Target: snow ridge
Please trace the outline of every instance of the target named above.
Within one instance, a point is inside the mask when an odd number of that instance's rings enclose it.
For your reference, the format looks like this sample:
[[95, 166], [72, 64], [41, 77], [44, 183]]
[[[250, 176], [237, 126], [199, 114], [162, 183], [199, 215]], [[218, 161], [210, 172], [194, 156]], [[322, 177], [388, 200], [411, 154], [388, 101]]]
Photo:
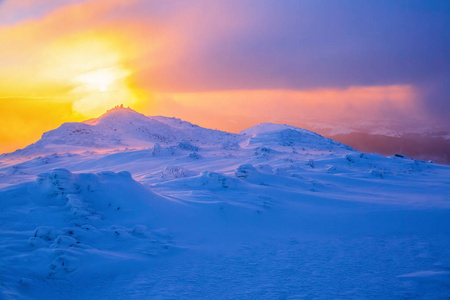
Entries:
[[178, 119], [159, 116], [155, 117], [148, 117], [129, 108], [117, 107], [108, 111], [99, 118], [87, 120], [81, 123], [64, 123], [58, 128], [45, 133], [39, 141], [23, 149], [15, 151], [14, 155], [24, 155], [29, 156], [47, 154], [57, 152], [80, 152], [95, 149], [115, 150], [120, 149], [143, 149], [152, 147], [156, 144], [173, 145], [183, 142], [189, 142], [200, 145], [219, 145], [224, 148], [238, 148], [240, 144], [244, 145], [255, 144], [279, 144], [283, 146], [290, 146], [296, 144], [300, 144], [306, 147], [323, 147], [329, 150], [336, 148], [350, 148], [314, 133], [306, 130], [286, 125], [264, 123], [245, 130], [238, 134], [203, 128], [188, 122]]

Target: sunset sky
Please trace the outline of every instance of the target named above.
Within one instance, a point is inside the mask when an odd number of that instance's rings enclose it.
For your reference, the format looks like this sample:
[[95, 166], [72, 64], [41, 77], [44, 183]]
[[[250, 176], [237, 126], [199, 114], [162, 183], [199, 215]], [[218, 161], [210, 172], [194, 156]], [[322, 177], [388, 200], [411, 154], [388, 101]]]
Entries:
[[129, 106], [147, 115], [175, 116], [207, 127], [235, 131], [263, 122], [298, 124], [303, 120], [344, 121], [371, 119], [404, 121], [406, 125], [416, 119], [450, 124], [450, 1], [382, 0], [353, 1], [307, 0], [212, 1], [92, 0], [0, 0], [0, 153], [17, 149], [37, 140], [43, 132], [58, 127], [62, 122], [79, 121], [98, 116], [118, 104]]

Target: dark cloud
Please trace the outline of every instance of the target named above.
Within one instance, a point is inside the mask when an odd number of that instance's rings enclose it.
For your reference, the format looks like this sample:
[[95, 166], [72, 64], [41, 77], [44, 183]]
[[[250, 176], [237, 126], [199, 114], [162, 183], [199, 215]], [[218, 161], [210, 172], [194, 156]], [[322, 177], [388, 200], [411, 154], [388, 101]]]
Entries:
[[[176, 72], [177, 85], [190, 89], [257, 89], [278, 88], [301, 89], [324, 88], [345, 88], [351, 86], [364, 86], [409, 84], [418, 88], [423, 107], [444, 119], [450, 110], [449, 88], [450, 68], [450, 1], [417, 1], [413, 0], [395, 1], [283, 1], [268, 0], [264, 1], [232, 1], [234, 8], [225, 12], [231, 22], [240, 22], [244, 25], [229, 35], [203, 35], [201, 31], [193, 42], [197, 47], [187, 50], [182, 60], [175, 62], [182, 67], [173, 66], [170, 72]], [[214, 28], [214, 22], [207, 18], [208, 10], [195, 21]]]

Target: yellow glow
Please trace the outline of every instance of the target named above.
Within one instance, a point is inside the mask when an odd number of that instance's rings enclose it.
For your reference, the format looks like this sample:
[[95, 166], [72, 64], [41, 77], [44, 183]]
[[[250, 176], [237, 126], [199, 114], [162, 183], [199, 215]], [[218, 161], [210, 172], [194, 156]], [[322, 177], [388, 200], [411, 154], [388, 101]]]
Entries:
[[131, 86], [128, 84], [127, 79], [130, 74], [130, 72], [119, 66], [98, 69], [81, 74], [74, 79], [74, 88], [71, 93], [71, 94], [75, 95], [77, 100], [73, 103], [73, 107], [76, 111], [88, 116], [94, 116], [116, 105], [121, 104], [131, 105], [135, 103], [137, 99], [134, 94]]
[[126, 62], [129, 58], [131, 50], [126, 47], [121, 36], [105, 31], [100, 32], [85, 32], [60, 39], [51, 45], [52, 52], [58, 54], [45, 62], [49, 65], [44, 69], [49, 71], [44, 76], [52, 80], [57, 80], [71, 87], [68, 94], [73, 100], [73, 110], [87, 117], [96, 117], [112, 107], [121, 104], [128, 106], [135, 106], [141, 98], [142, 93], [132, 85], [131, 78], [133, 73]]
[[122, 70], [115, 68], [104, 68], [106, 69], [101, 69], [82, 74], [77, 77], [75, 81], [82, 85], [86, 91], [91, 91], [95, 90], [106, 91], [107, 87], [110, 86], [120, 79], [128, 75], [128, 73]]

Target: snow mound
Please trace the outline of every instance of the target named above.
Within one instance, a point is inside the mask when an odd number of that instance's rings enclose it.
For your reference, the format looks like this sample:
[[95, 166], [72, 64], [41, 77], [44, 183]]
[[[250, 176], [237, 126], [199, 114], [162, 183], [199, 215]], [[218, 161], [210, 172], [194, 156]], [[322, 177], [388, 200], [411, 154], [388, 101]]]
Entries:
[[284, 130], [298, 130], [306, 134], [315, 135], [319, 135], [304, 129], [300, 129], [293, 126], [283, 124], [269, 123], [262, 123], [257, 125], [241, 131], [240, 133], [252, 137], [258, 136], [260, 134], [283, 131]]
[[199, 174], [195, 172], [181, 167], [175, 166], [167, 166], [160, 172], [159, 177], [163, 179], [170, 179], [168, 180], [174, 179], [188, 177], [189, 177], [197, 175]]
[[[64, 169], [55, 169], [49, 172], [40, 174], [35, 182], [26, 183], [0, 192], [0, 209], [9, 213], [3, 214], [2, 232], [11, 232], [18, 242], [17, 246], [6, 253], [1, 250], [3, 263], [0, 264], [2, 269], [9, 265], [8, 271], [17, 268], [21, 269], [21, 276], [40, 276], [41, 278], [64, 277], [83, 268], [87, 271], [93, 262], [98, 266], [136, 259], [136, 255], [155, 255], [167, 252], [171, 248], [172, 242], [170, 235], [161, 235], [158, 224], [168, 211], [166, 209], [161, 211], [161, 204], [165, 201], [137, 182], [133, 180], [129, 172], [101, 172], [97, 174], [76, 174]], [[14, 274], [5, 274], [5, 276], [14, 276]]]
[[251, 164], [245, 164], [238, 167], [235, 172], [235, 176], [239, 178], [246, 178], [250, 176], [254, 175], [258, 173], [255, 167]]
[[194, 190], [204, 189], [209, 190], [225, 190], [231, 188], [235, 188], [238, 183], [236, 179], [216, 172], [204, 171], [198, 175], [187, 178], [182, 178], [174, 180], [160, 184], [160, 186], [169, 187], [174, 186], [184, 188], [188, 188]]
[[317, 149], [328, 150], [341, 148], [342, 149], [352, 151], [350, 147], [337, 142], [313, 132], [303, 129], [287, 125], [283, 125], [270, 123], [263, 123], [241, 131], [241, 134], [248, 137], [248, 145], [274, 145], [288, 147], [298, 146], [307, 147], [310, 149]]

